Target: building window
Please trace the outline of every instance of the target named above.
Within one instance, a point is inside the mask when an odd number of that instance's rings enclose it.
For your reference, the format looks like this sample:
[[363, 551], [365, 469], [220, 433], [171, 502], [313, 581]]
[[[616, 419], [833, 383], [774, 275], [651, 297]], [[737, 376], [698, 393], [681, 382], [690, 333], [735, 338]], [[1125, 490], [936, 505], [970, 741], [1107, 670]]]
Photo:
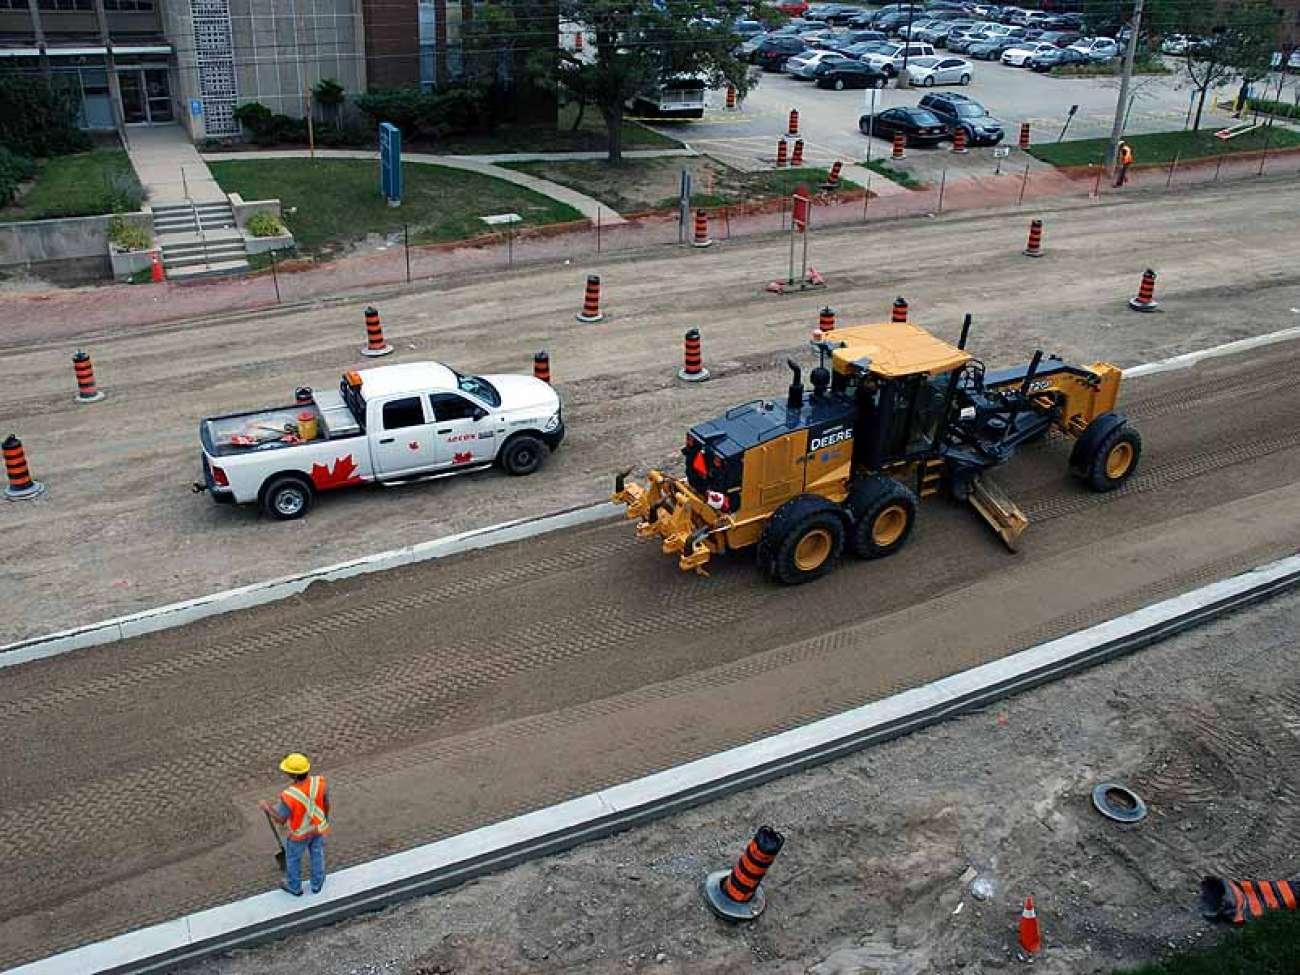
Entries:
[[104, 0], [105, 11], [130, 12], [152, 12], [154, 8], [154, 0]]
[[39, 0], [38, 5], [39, 9], [46, 11], [90, 11], [94, 9], [93, 0]]

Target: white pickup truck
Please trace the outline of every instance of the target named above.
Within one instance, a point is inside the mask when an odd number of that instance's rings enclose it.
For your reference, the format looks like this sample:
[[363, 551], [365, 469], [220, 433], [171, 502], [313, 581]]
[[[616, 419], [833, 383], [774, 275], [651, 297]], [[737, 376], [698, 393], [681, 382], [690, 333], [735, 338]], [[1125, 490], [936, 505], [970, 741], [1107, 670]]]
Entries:
[[299, 518], [310, 509], [318, 492], [372, 482], [390, 484], [452, 475], [497, 464], [509, 475], [531, 475], [560, 443], [564, 435], [561, 402], [549, 383], [524, 375], [467, 376], [437, 362], [420, 362], [346, 372], [337, 391], [300, 390], [294, 405], [205, 419], [200, 424], [204, 482], [195, 484], [195, 491], [207, 490], [216, 502], [258, 503], [268, 515], [283, 520]]

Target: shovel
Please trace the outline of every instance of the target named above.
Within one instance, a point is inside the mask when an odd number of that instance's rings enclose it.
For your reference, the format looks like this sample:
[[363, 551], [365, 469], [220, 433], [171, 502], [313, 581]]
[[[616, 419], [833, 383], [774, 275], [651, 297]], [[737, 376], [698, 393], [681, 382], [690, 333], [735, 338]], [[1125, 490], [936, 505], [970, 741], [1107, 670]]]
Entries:
[[268, 824], [275, 838], [278, 849], [275, 855], [276, 862], [282, 873], [286, 869], [286, 855], [284, 845], [275, 822], [269, 813], [263, 810], [266, 816]]

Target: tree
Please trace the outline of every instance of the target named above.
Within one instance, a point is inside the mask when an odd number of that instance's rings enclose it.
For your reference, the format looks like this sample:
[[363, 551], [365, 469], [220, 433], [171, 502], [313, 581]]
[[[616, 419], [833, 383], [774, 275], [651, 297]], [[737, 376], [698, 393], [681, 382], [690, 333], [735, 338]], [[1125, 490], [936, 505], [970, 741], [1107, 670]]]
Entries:
[[344, 86], [335, 79], [329, 78], [323, 78], [313, 87], [313, 94], [315, 103], [321, 106], [333, 117], [337, 128], [342, 129], [342, 107], [346, 98]]
[[1264, 77], [1268, 72], [1270, 58], [1275, 47], [1280, 14], [1269, 0], [1227, 0], [1223, 3], [1189, 3], [1184, 0], [1149, 0], [1151, 29], [1160, 35], [1181, 34], [1193, 40], [1177, 58], [1197, 98], [1193, 130], [1199, 130], [1206, 98], [1213, 88], [1238, 77], [1245, 83]]
[[608, 162], [619, 163], [622, 157], [622, 129], [626, 102], [639, 93], [651, 91], [670, 78], [682, 75], [701, 76], [709, 87], [733, 85], [742, 96], [755, 84], [749, 67], [734, 54], [740, 40], [729, 28], [742, 9], [730, 0], [573, 0], [566, 17], [581, 24], [592, 45], [580, 53], [566, 48], [537, 52], [531, 62], [533, 69], [583, 104], [589, 103], [599, 110], [607, 131]]

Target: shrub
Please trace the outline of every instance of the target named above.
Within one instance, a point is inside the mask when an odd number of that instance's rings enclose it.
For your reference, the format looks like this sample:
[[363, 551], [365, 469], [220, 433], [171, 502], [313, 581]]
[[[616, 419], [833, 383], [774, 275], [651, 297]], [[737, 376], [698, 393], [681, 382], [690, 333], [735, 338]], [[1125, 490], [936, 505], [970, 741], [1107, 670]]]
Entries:
[[307, 121], [280, 114], [272, 113], [270, 109], [258, 102], [248, 102], [236, 107], [234, 113], [236, 118], [252, 135], [252, 140], [255, 144], [264, 146], [282, 143], [305, 143], [307, 139]]
[[32, 159], [0, 146], [0, 205], [6, 205], [13, 200], [19, 184], [32, 178], [37, 173], [37, 166]]
[[138, 251], [148, 249], [152, 242], [149, 233], [143, 228], [132, 223], [128, 223], [121, 215], [115, 215], [110, 221], [108, 231], [108, 240], [118, 248], [125, 251]]
[[389, 122], [397, 126], [408, 136], [425, 135], [436, 138], [491, 128], [492, 116], [486, 109], [486, 95], [480, 88], [456, 87], [440, 91], [425, 91], [418, 89], [388, 89], [375, 91], [356, 97], [357, 107], [371, 118], [373, 123]]
[[90, 138], [76, 126], [80, 95], [70, 87], [37, 76], [21, 74], [6, 69], [0, 71], [0, 144], [15, 152], [34, 157], [58, 155], [87, 150], [93, 146]]
[[1247, 98], [1247, 107], [1251, 111], [1296, 119], [1300, 119], [1300, 104], [1296, 104], [1266, 99]]
[[271, 237], [281, 235], [285, 230], [272, 214], [265, 212], [260, 212], [251, 217], [246, 224], [246, 229], [256, 237]]
[[114, 213], [138, 211], [145, 199], [145, 192], [133, 171], [129, 173], [119, 173], [104, 177], [106, 206]]

